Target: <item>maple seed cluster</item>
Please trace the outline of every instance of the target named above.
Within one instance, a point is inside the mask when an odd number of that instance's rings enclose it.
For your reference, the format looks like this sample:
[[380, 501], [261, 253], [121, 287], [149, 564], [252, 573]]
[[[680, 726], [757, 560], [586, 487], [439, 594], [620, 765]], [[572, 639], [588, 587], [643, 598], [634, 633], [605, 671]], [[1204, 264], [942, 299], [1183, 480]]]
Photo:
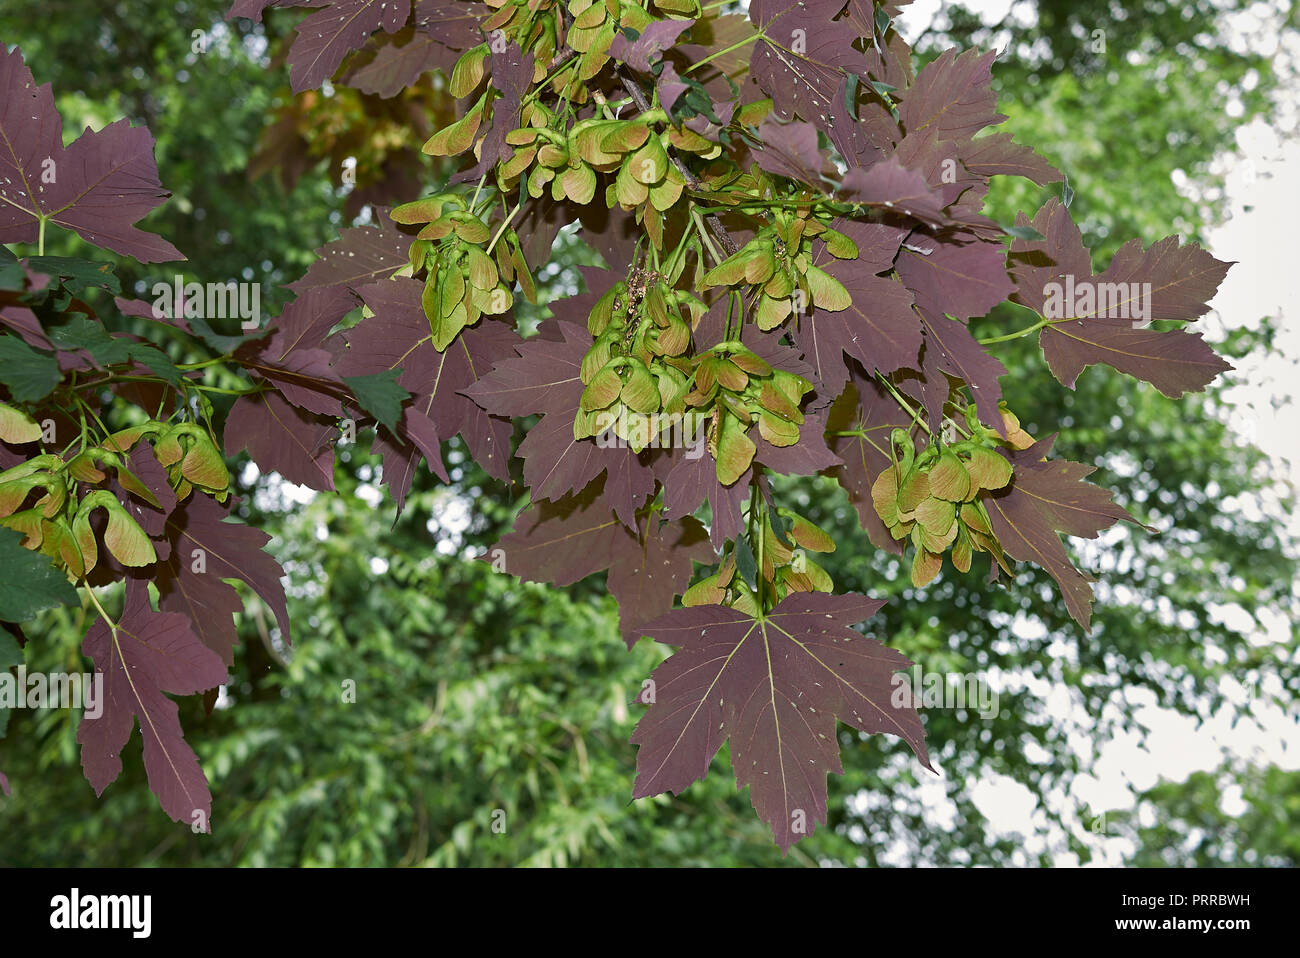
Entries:
[[907, 430], [895, 429], [891, 434], [891, 447], [902, 452], [891, 467], [881, 472], [870, 489], [874, 509], [895, 540], [910, 539], [916, 550], [911, 571], [912, 584], [919, 588], [931, 582], [942, 569], [942, 554], [950, 548], [953, 565], [963, 573], [970, 570], [974, 551], [988, 552], [1003, 570], [1011, 571], [991, 526], [983, 495], [1005, 488], [1011, 481], [1013, 472], [1010, 461], [985, 442], [993, 441], [1017, 448], [1025, 437], [1013, 415], [1003, 410], [1008, 440], [980, 427], [972, 415], [969, 421], [976, 427], [972, 439], [952, 444], [936, 442], [917, 454]]
[[725, 605], [755, 616], [762, 614], [757, 588], [766, 588], [768, 582], [778, 603], [794, 592], [833, 592], [833, 581], [825, 569], [808, 557], [807, 552], [826, 553], [835, 552], [836, 546], [830, 535], [806, 518], [786, 508], [763, 511], [755, 541], [762, 540], [757, 561], [748, 544], [730, 543], [717, 571], [692, 585], [682, 597], [683, 606]]
[[[0, 524], [24, 534], [23, 547], [39, 551], [63, 566], [74, 577], [83, 578], [98, 565], [98, 545], [91, 517], [100, 508], [107, 514], [102, 537], [112, 556], [124, 566], [141, 567], [157, 562], [158, 556], [149, 536], [111, 489], [100, 487], [111, 478], [101, 466], [111, 470], [119, 488], [159, 511], [161, 488], [152, 488], [128, 467], [128, 453], [142, 438], [149, 437], [153, 444], [153, 456], [165, 470], [169, 494], [181, 502], [197, 488], [224, 502], [228, 496], [229, 476], [221, 453], [204, 428], [192, 423], [166, 424], [152, 421], [112, 434], [99, 445], [84, 445], [71, 460], [46, 452], [0, 473]], [[18, 411], [0, 403], [0, 439], [11, 443], [36, 441], [40, 435], [39, 425]]]
[[689, 404], [705, 409], [712, 407], [712, 420], [708, 436], [708, 448], [715, 458], [717, 480], [725, 486], [736, 482], [751, 466], [757, 447], [748, 434], [756, 422], [762, 438], [774, 446], [790, 446], [798, 441], [804, 417], [799, 407], [803, 397], [814, 388], [807, 379], [785, 370], [775, 369], [741, 342], [725, 341], [692, 359], [694, 388], [687, 398]]
[[407, 224], [425, 224], [410, 247], [410, 267], [412, 274], [427, 271], [422, 302], [430, 324], [433, 345], [440, 353], [453, 341], [463, 328], [475, 325], [484, 314], [497, 315], [507, 312], [514, 303], [510, 287], [514, 272], [528, 274], [517, 248], [498, 243], [499, 254], [495, 261], [483, 248], [490, 238], [488, 227], [469, 209], [464, 197], [457, 193], [442, 193], [394, 208], [391, 215], [395, 222]]
[[689, 387], [689, 361], [678, 359], [691, 345], [691, 329], [706, 306], [686, 291], [672, 288], [666, 276], [636, 266], [625, 281], [618, 282], [599, 299], [588, 316], [588, 329], [596, 339], [581, 361], [580, 376], [585, 386], [574, 423], [575, 440], [597, 435], [610, 427], [638, 453], [656, 432], [652, 415], [679, 416], [686, 412]]
[[[585, 83], [598, 75], [609, 61], [609, 47], [620, 29], [643, 30], [656, 19], [643, 5], [622, 0], [510, 0], [486, 0], [487, 6], [497, 11], [481, 23], [482, 33], [513, 40], [536, 54], [537, 65], [532, 82], [539, 83], [547, 76], [547, 66], [565, 45], [575, 54], [554, 78], [553, 85], [558, 94], [567, 95], [575, 102], [585, 102]], [[455, 74], [459, 72], [482, 74], [482, 64], [491, 46], [490, 41], [466, 52], [453, 70], [453, 93], [458, 96]], [[700, 15], [699, 0], [653, 0], [653, 6], [665, 14], [694, 18]]]
[[669, 160], [669, 149], [695, 154], [707, 159], [717, 156], [722, 149], [715, 143], [687, 129], [669, 126], [667, 114], [656, 108], [629, 120], [590, 117], [570, 124], [570, 118], [555, 114], [538, 102], [523, 108], [521, 127], [506, 134], [506, 143], [515, 148], [512, 158], [501, 166], [498, 181], [503, 191], [511, 190], [518, 177], [525, 177], [528, 195], [538, 199], [548, 189], [554, 201], [568, 199], [583, 206], [592, 202], [598, 190], [598, 174], [616, 174], [605, 188], [605, 206], [633, 210], [657, 246], [663, 241], [663, 215], [679, 201], [686, 184], [680, 170]]
[[771, 330], [808, 306], [832, 312], [845, 310], [852, 304], [850, 295], [842, 284], [823, 269], [813, 265], [809, 240], [820, 236], [831, 255], [839, 259], [856, 260], [859, 251], [853, 240], [812, 217], [805, 208], [797, 213], [778, 210], [772, 213], [772, 223], [759, 230], [752, 240], [705, 275], [704, 282], [707, 286], [733, 286], [743, 283], [759, 287], [754, 316], [755, 324], [764, 331]]

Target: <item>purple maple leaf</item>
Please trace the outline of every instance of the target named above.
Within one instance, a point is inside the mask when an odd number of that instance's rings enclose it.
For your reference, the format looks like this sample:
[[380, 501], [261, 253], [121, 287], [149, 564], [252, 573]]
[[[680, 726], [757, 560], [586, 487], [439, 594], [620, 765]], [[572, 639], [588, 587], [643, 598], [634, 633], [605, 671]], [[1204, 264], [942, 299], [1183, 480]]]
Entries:
[[195, 635], [186, 616], [152, 610], [146, 581], [127, 579], [125, 610], [115, 626], [101, 620], [91, 627], [83, 642], [83, 650], [95, 663], [97, 674], [103, 676], [103, 712], [98, 718], [84, 717], [77, 732], [85, 775], [98, 795], [121, 773], [121, 753], [138, 718], [143, 743], [144, 763], [149, 782], [164, 811], [176, 821], [202, 824], [206, 832], [211, 814], [211, 797], [204, 774], [191, 748], [185, 743], [176, 705], [162, 693], [189, 695], [219, 686], [227, 680], [226, 670], [219, 656], [203, 645]]
[[1093, 539], [1103, 530], [1121, 520], [1138, 523], [1126, 510], [1114, 503], [1109, 492], [1083, 480], [1096, 468], [1066, 460], [1049, 461], [1045, 459], [1054, 441], [1054, 435], [1015, 453], [999, 452], [1014, 465], [1011, 484], [984, 499], [993, 532], [1004, 552], [1013, 559], [1035, 562], [1056, 580], [1069, 613], [1087, 631], [1091, 631], [1092, 577], [1074, 568], [1058, 533]]
[[992, 89], [992, 64], [996, 55], [993, 51], [981, 54], [974, 50], [960, 52], [954, 47], [947, 50], [923, 69], [912, 86], [901, 94], [900, 119], [905, 130], [910, 134], [933, 130], [938, 139], [968, 139], [986, 127], [1000, 123], [1007, 118], [996, 111], [996, 95]]
[[658, 20], [650, 23], [632, 42], [621, 32], [615, 35], [609, 49], [610, 56], [639, 72], [649, 72], [655, 62], [661, 59], [663, 53], [673, 47], [680, 35], [694, 24], [695, 20]]
[[842, 459], [842, 465], [830, 473], [846, 491], [860, 518], [860, 524], [876, 547], [898, 555], [902, 554], [903, 544], [892, 537], [874, 508], [871, 490], [880, 473], [890, 468], [894, 461], [890, 451], [890, 437], [895, 428], [914, 433], [920, 431], [909, 415], [874, 379], [863, 376], [859, 370], [853, 370], [850, 384], [830, 408], [827, 429], [832, 450]]
[[42, 220], [73, 230], [90, 244], [148, 263], [186, 259], [172, 244], [133, 225], [165, 200], [169, 194], [160, 185], [154, 154], [154, 139], [148, 130], [120, 120], [95, 133], [88, 129], [65, 149], [62, 143], [63, 120], [55, 107], [50, 84], [37, 86], [17, 47], [11, 52], [0, 51], [0, 243], [37, 242]]
[[267, 390], [256, 394], [241, 396], [230, 410], [224, 430], [224, 443], [227, 454], [233, 454], [246, 449], [261, 470], [278, 472], [289, 481], [322, 491], [333, 490], [334, 440], [338, 433], [335, 421], [328, 417], [309, 413], [290, 404], [277, 390]]
[[750, 75], [773, 100], [775, 111], [785, 116], [796, 115], [824, 129], [828, 128], [835, 94], [849, 73], [864, 75], [869, 63], [853, 45], [855, 38], [852, 30], [839, 29], [832, 22], [844, 6], [843, 0], [754, 0], [750, 7], [750, 17], [763, 33], [763, 39], [755, 44], [750, 63]]
[[826, 773], [842, 773], [836, 729], [838, 719], [866, 733], [889, 733], [905, 739], [925, 767], [931, 769], [919, 716], [912, 704], [896, 705], [894, 672], [912, 664], [903, 655], [849, 628], [874, 614], [886, 603], [857, 594], [835, 595], [793, 593], [762, 618], [714, 604], [673, 611], [643, 627], [645, 634], [680, 649], [651, 674], [652, 703], [630, 739], [639, 746], [634, 798], [670, 791], [678, 793], [704, 776], [722, 743], [730, 739], [732, 763], [738, 787], [748, 786], [755, 811], [769, 824], [783, 852], [826, 820]]
[[160, 608], [189, 615], [201, 640], [230, 664], [231, 650], [238, 640], [231, 615], [243, 606], [235, 592], [222, 580], [237, 579], [246, 583], [270, 607], [286, 643], [292, 640], [281, 565], [263, 549], [271, 539], [266, 533], [240, 522], [224, 521], [229, 515], [229, 506], [222, 506], [205, 496], [193, 495], [169, 515], [166, 521], [166, 533], [172, 545], [170, 559], [159, 564], [155, 581], [160, 591]]
[[411, 237], [396, 228], [385, 211], [376, 211], [378, 225], [343, 228], [338, 239], [314, 251], [317, 257], [305, 275], [287, 287], [299, 295], [309, 289], [333, 286], [345, 286], [355, 291], [360, 287], [391, 276], [410, 263], [409, 256]]
[[289, 54], [291, 88], [296, 93], [316, 88], [329, 79], [347, 54], [361, 47], [374, 31], [381, 28], [390, 35], [404, 26], [411, 12], [410, 0], [330, 0], [329, 5], [306, 17], [296, 28], [296, 36]]
[[471, 169], [460, 172], [450, 179], [452, 183], [473, 182], [498, 163], [507, 161], [513, 154], [513, 149], [506, 141], [506, 137], [518, 124], [523, 97], [531, 86], [534, 72], [535, 55], [531, 52], [525, 55], [519, 45], [512, 43], [502, 52], [493, 51], [490, 57], [492, 84], [503, 95], [493, 103], [491, 123], [479, 144], [479, 162]]
[[334, 355], [325, 345], [329, 333], [357, 304], [356, 298], [346, 287], [332, 286], [307, 290], [285, 308], [280, 316], [272, 323], [269, 336], [241, 346], [235, 353], [236, 360], [250, 372], [273, 383], [290, 404], [312, 413], [337, 417], [343, 412], [339, 394], [346, 394], [346, 386], [332, 366]]
[[[1090, 258], [1078, 230], [1059, 201], [1053, 198], [1041, 208], [1032, 223], [1044, 241], [1015, 240], [1011, 247], [1012, 272], [1015, 282], [1015, 299], [1050, 320], [1040, 333], [1040, 344], [1052, 374], [1071, 389], [1085, 367], [1099, 362], [1150, 383], [1170, 399], [1202, 389], [1218, 375], [1231, 368], [1198, 334], [1180, 330], [1160, 331], [1139, 326], [1138, 321], [1195, 319], [1209, 310], [1208, 303], [1232, 264], [1220, 261], [1195, 244], [1180, 246], [1177, 237], [1167, 237], [1143, 251], [1139, 242], [1131, 241], [1117, 252], [1108, 270], [1093, 277]], [[1091, 293], [1092, 307], [1069, 291], [1086, 289]], [[1022, 213], [1018, 225], [1031, 225]]]

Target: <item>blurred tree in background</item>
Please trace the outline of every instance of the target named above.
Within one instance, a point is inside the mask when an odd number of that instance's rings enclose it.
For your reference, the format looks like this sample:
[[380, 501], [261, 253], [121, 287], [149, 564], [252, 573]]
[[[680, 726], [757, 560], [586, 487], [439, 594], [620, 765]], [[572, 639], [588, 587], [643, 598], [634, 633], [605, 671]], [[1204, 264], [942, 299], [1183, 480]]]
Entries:
[[[0, 754], [14, 796], [0, 800], [0, 865], [587, 865], [1044, 864], [1094, 855], [1101, 838], [1075, 788], [1105, 742], [1129, 729], [1142, 701], [1201, 717], [1242, 707], [1224, 691], [1231, 678], [1256, 702], [1296, 700], [1296, 545], [1243, 505], [1272, 495], [1275, 510], [1290, 501], [1268, 473], [1266, 458], [1227, 424], [1220, 397], [1233, 380], [1175, 403], [1100, 366], [1086, 371], [1073, 394], [1052, 388], [1036, 344], [1022, 340], [1004, 354], [1006, 398], [1035, 436], [1063, 429], [1055, 454], [1099, 466], [1093, 478], [1160, 535], [1121, 529], [1081, 555], [1100, 579], [1094, 633], [1084, 636], [1058, 604], [1046, 576], [1026, 570], [1013, 590], [986, 590], [979, 568], [914, 591], [897, 559], [872, 549], [842, 491], [824, 478], [786, 481], [803, 514], [835, 530], [842, 547], [824, 563], [839, 587], [892, 598], [872, 629], [930, 672], [975, 672], [997, 682], [1002, 710], [988, 721], [966, 710], [926, 710], [927, 737], [942, 780], [920, 772], [905, 750], [843, 730], [845, 776], [830, 778], [830, 823], [783, 858], [722, 767], [680, 796], [629, 802], [636, 750], [627, 741], [641, 709], [629, 704], [666, 649], [645, 640], [627, 654], [600, 577], [562, 590], [520, 583], [469, 560], [510, 526], [518, 492], [486, 477], [451, 445], [452, 486], [422, 472], [397, 523], [365, 443], [340, 456], [339, 495], [310, 497], [248, 466], [241, 472], [242, 515], [268, 532], [287, 574], [297, 641], [287, 649], [252, 595], [230, 684], [211, 712], [185, 701], [182, 720], [213, 784], [213, 835], [200, 836], [165, 819], [147, 789], [138, 751], [127, 750], [123, 777], [97, 800], [78, 768], [74, 713], [14, 712]], [[262, 281], [266, 304], [278, 309], [320, 245], [369, 209], [430, 192], [440, 174], [418, 147], [453, 111], [438, 73], [393, 100], [340, 87], [291, 98], [279, 52], [302, 11], [269, 11], [265, 24], [222, 21], [226, 0], [58, 0], [40, 5], [11, 0], [0, 9], [0, 41], [21, 46], [40, 83], [53, 81], [69, 134], [125, 116], [153, 130], [162, 180], [176, 195], [146, 223], [187, 252], [186, 279]], [[917, 44], [925, 58], [952, 43], [1007, 47], [995, 70], [1006, 126], [1069, 174], [1075, 212], [1100, 270], [1124, 237], [1190, 236], [1218, 213], [1174, 188], [1182, 175], [1216, 198], [1211, 159], [1234, 148], [1233, 130], [1267, 111], [1274, 78], [1267, 58], [1225, 38], [1224, 17], [1259, 4], [1041, 0], [990, 27], [958, 5], [947, 6]], [[1231, 761], [1219, 770], [1150, 789], [1132, 820], [1111, 814], [1107, 832], [1132, 838], [1132, 864], [1298, 863], [1294, 773]], [[82, 616], [62, 610], [33, 627], [28, 669], [82, 671]], [[978, 784], [1020, 782], [1038, 801], [1032, 835], [995, 834], [972, 798]], [[596, 261], [580, 239], [565, 235], [540, 279], [545, 299], [566, 295], [580, 283], [573, 265]], [[1003, 223], [1039, 206], [1046, 193], [1018, 180], [991, 195], [989, 214]], [[118, 273], [141, 294], [176, 271], [123, 262]], [[1228, 358], [1268, 349], [1268, 323], [1225, 343]], [[1013, 306], [1001, 306], [974, 329], [988, 336], [1024, 325]], [[1098, 454], [1117, 431], [1134, 455]], [[1238, 789], [1244, 811], [1221, 808], [1222, 790]], [[1277, 618], [1287, 623], [1283, 642], [1260, 637]]]

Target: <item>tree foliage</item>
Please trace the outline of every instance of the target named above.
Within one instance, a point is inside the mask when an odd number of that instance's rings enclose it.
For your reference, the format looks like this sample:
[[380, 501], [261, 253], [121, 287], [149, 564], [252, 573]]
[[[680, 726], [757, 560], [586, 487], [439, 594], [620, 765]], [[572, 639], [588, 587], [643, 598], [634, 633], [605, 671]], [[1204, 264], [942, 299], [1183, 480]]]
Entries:
[[[1049, 283], [1092, 284], [1094, 268], [1063, 202], [1004, 227], [980, 211], [991, 177], [1011, 174], [1051, 183], [1057, 171], [1006, 135], [973, 136], [1000, 121], [991, 89], [992, 56], [949, 51], [917, 73], [884, 8], [753, 5], [750, 18], [627, 4], [502, 6], [450, 21], [417, 2], [405, 30], [442, 54], [461, 115], [430, 136], [425, 152], [465, 158], [447, 186], [326, 247], [273, 327], [244, 338], [220, 334], [186, 311], [118, 300], [118, 308], [204, 341], [212, 358], [169, 368], [131, 336], [59, 317], [60, 335], [24, 343], [68, 371], [99, 369], [118, 406], [148, 386], [178, 414], [113, 432], [63, 378], [38, 397], [81, 415], [79, 455], [114, 468], [81, 475], [48, 461], [40, 478], [67, 470], [62, 501], [33, 480], [16, 492], [40, 535], [27, 535], [88, 587], [119, 577], [158, 585], [159, 613], [128, 587], [128, 610], [105, 624], [110, 640], [164, 631], [168, 596], [186, 595], [184, 556], [216, 554], [225, 565], [195, 574], [224, 635], [196, 637], [231, 664], [233, 595], [220, 579], [240, 577], [283, 613], [278, 577], [254, 541], [229, 558], [203, 545], [232, 535], [217, 506], [230, 482], [212, 449], [247, 450], [260, 467], [316, 489], [332, 490], [339, 423], [375, 422], [375, 453], [400, 511], [420, 461], [446, 479], [440, 444], [456, 435], [488, 474], [508, 479], [513, 420], [540, 415], [516, 450], [532, 503], [483, 560], [524, 578], [565, 585], [605, 569], [629, 645], [645, 634], [681, 648], [642, 688], [638, 794], [681, 789], [704, 773], [723, 739], [741, 729], [751, 750], [731, 749], [737, 777], [784, 849], [826, 820], [825, 772], [841, 770], [834, 721], [901, 734], [926, 761], [915, 709], [889, 707], [890, 675], [909, 661], [848, 629], [881, 606], [858, 595], [834, 597], [830, 574], [808, 555], [835, 552], [835, 538], [779, 500], [779, 476], [829, 474], [841, 483], [877, 549], [911, 556], [912, 586], [925, 587], [949, 558], [965, 574], [976, 550], [990, 553], [992, 575], [1012, 576], [1014, 559], [1038, 563], [1056, 579], [1072, 617], [1089, 626], [1093, 589], [1066, 552], [1058, 533], [1092, 538], [1130, 513], [1084, 479], [1093, 467], [1048, 458], [1052, 440], [1034, 441], [1002, 398], [997, 346], [1037, 332], [1052, 373], [1072, 388], [1084, 367], [1101, 361], [1176, 396], [1201, 389], [1226, 366], [1196, 335], [1074, 302], [1065, 314], [1046, 306]], [[1145, 320], [1187, 322], [1202, 314], [1227, 265], [1174, 239], [1122, 249], [1096, 283], [1155, 288]], [[374, 47], [398, 88], [416, 82], [433, 61], [398, 55], [389, 38], [406, 20], [330, 32], [338, 3], [305, 19], [289, 52], [295, 88], [321, 83], [353, 48]], [[560, 227], [576, 221], [609, 268], [585, 270], [586, 292], [557, 303], [536, 337], [509, 310], [529, 295]], [[87, 269], [42, 274], [28, 259], [13, 302], [43, 319], [65, 309]], [[1036, 314], [1032, 327], [977, 340], [969, 325], [1007, 300]], [[234, 406], [214, 411], [207, 378], [242, 369]], [[97, 490], [108, 514], [102, 529], [76, 521]], [[87, 559], [98, 535], [108, 549], [97, 580]], [[661, 422], [700, 442], [660, 443]], [[709, 682], [697, 683], [700, 656], [719, 664]], [[90, 354], [83, 368], [63, 358], [75, 348]]]

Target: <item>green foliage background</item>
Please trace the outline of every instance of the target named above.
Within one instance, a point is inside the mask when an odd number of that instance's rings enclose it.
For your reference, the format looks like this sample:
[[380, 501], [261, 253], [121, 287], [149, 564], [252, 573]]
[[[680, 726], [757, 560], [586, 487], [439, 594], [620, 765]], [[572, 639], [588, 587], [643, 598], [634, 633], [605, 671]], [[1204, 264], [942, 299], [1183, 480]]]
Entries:
[[[365, 440], [340, 456], [339, 495], [295, 501], [275, 478], [241, 473], [244, 518], [269, 532], [288, 575], [295, 642], [288, 650], [251, 594], [231, 686], [209, 716], [198, 701], [182, 702], [182, 721], [213, 785], [213, 835], [202, 837], [166, 820], [146, 786], [137, 743], [126, 749], [123, 776], [98, 800], [82, 777], [74, 738], [78, 713], [14, 712], [0, 754], [14, 796], [0, 800], [0, 865], [605, 865], [1052, 864], [1062, 852], [1087, 862], [1100, 841], [1072, 787], [1106, 740], [1134, 728], [1131, 688], [1149, 689], [1162, 706], [1204, 718], [1228, 706], [1220, 681], [1231, 676], [1260, 701], [1298, 699], [1296, 549], [1269, 520], [1251, 521], [1224, 503], [1272, 488], [1263, 454], [1241, 441], [1217, 402], [1225, 386], [1175, 403], [1102, 367], [1088, 370], [1073, 393], [1053, 383], [1032, 341], [1005, 346], [1006, 398], [1036, 436], [1063, 429], [1056, 454], [1099, 465], [1095, 479], [1162, 535], [1128, 531], [1083, 562], [1102, 577], [1093, 635], [1085, 636], [1066, 616], [1046, 575], [1025, 571], [1013, 590], [986, 589], [982, 565], [914, 591], [897, 559], [873, 551], [844, 495], [828, 480], [787, 480], [783, 494], [803, 500], [799, 510], [833, 531], [841, 547], [826, 563], [839, 590], [858, 589], [892, 599], [872, 630], [928, 670], [1023, 676], [1002, 691], [1001, 715], [987, 722], [961, 709], [924, 714], [943, 799], [896, 741], [841, 731], [846, 775], [830, 779], [831, 823], [782, 858], [732, 779], [725, 747], [709, 777], [683, 794], [630, 803], [639, 684], [669, 650], [646, 641], [626, 653], [600, 576], [565, 590], [520, 583], [471, 560], [509, 526], [520, 490], [488, 479], [453, 444], [451, 488], [423, 472], [397, 523]], [[292, 166], [249, 180], [258, 141], [289, 101], [286, 69], [273, 57], [302, 11], [271, 11], [264, 27], [221, 23], [226, 0], [60, 0], [0, 11], [0, 41], [21, 47], [39, 82], [53, 82], [69, 136], [125, 115], [154, 131], [162, 180], [176, 195], [145, 223], [187, 251], [186, 279], [261, 281], [273, 308], [347, 217], [330, 124], [361, 128], [360, 157], [386, 156], [388, 131], [342, 90], [320, 100]], [[1273, 72], [1264, 58], [1233, 53], [1220, 37], [1214, 4], [1040, 0], [1037, 27], [990, 32], [958, 6], [947, 10], [918, 46], [927, 57], [951, 42], [1011, 41], [995, 72], [1007, 128], [1070, 174], [1075, 213], [1100, 269], [1125, 238], [1197, 237], [1219, 214], [1177, 194], [1173, 170], [1211, 187], [1208, 161], [1231, 145], [1236, 126], [1267, 112]], [[1106, 834], [1129, 838], [1133, 865], [1299, 864], [1300, 774], [1235, 761], [1140, 796], [1145, 815], [1110, 814]], [[1034, 835], [995, 835], [971, 799], [974, 786], [999, 775], [1023, 784], [1039, 799]], [[81, 671], [85, 614], [62, 609], [29, 626], [28, 669]], [[1281, 612], [1294, 626], [1284, 644], [1259, 644], [1207, 613], [1211, 604]], [[566, 295], [578, 281], [572, 266], [597, 259], [578, 240], [564, 239], [542, 281], [548, 297]], [[992, 215], [1007, 223], [1048, 195], [1018, 180], [991, 197]], [[1047, 712], [1045, 682], [1064, 687], [1091, 720], [1076, 727]], [[123, 262], [118, 272], [141, 293], [176, 270]], [[1270, 324], [1223, 343], [1228, 358], [1268, 349]], [[993, 335], [1025, 324], [1007, 305], [978, 323], [976, 334]], [[1221, 791], [1238, 784], [1248, 811], [1234, 819], [1220, 809]], [[1105, 30], [1107, 53], [1089, 51], [1091, 30]], [[193, 53], [193, 29], [211, 37], [206, 53]], [[1080, 732], [1095, 743], [1083, 754], [1069, 740]], [[87, 253], [65, 237], [53, 253]], [[1229, 116], [1227, 98], [1240, 98], [1242, 116]]]

